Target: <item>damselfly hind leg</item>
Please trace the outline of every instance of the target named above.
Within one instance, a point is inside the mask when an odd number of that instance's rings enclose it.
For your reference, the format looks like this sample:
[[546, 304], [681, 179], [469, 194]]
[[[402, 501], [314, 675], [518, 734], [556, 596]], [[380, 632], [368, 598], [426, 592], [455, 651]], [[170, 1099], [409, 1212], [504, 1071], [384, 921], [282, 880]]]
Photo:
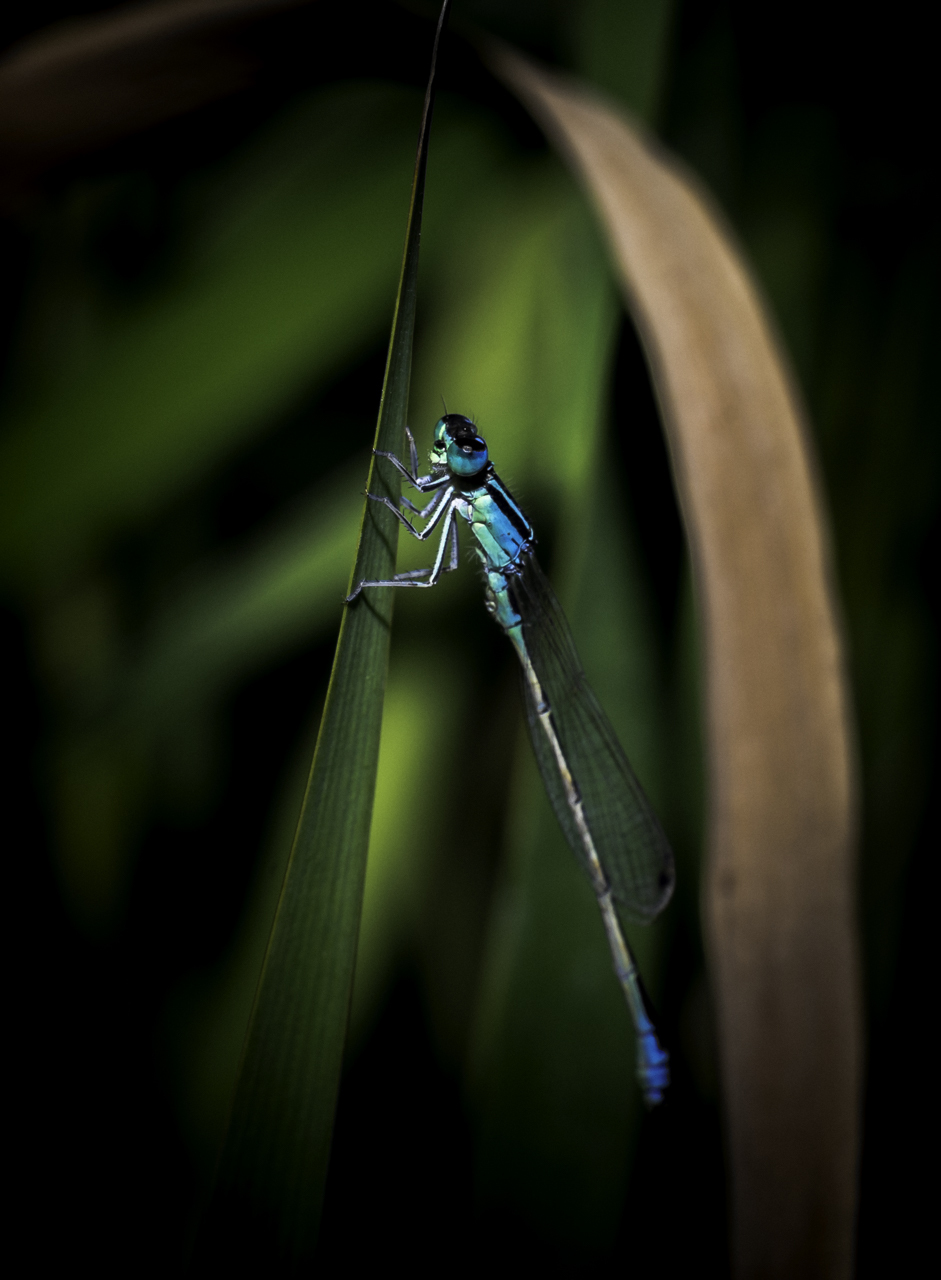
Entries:
[[[346, 604], [352, 603], [364, 588], [383, 587], [405, 587], [428, 588], [436, 585], [442, 573], [457, 570], [459, 562], [458, 538], [453, 505], [445, 502], [435, 514], [426, 529], [419, 534], [394, 507], [390, 500], [377, 498], [388, 506], [409, 529], [418, 540], [422, 540], [436, 526], [444, 512], [448, 512], [433, 567], [405, 572], [389, 580], [362, 580], [344, 600]], [[450, 557], [448, 565], [444, 564], [445, 551], [450, 541]], [[427, 581], [419, 580], [426, 577]]]
[[449, 478], [447, 474], [434, 474], [426, 476], [418, 476], [418, 452], [411, 434], [406, 426], [409, 447], [411, 470], [393, 452], [373, 449], [373, 454], [390, 462], [407, 482], [421, 492], [427, 492], [441, 488], [447, 484]]

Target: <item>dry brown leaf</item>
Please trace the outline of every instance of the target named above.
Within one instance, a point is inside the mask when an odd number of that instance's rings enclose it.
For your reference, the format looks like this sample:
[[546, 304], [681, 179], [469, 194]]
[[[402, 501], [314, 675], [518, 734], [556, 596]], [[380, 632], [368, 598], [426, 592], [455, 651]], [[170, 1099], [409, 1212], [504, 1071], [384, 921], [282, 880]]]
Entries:
[[753, 283], [721, 220], [686, 174], [614, 110], [578, 85], [547, 73], [502, 46], [490, 46], [490, 67], [515, 91], [570, 162], [593, 199], [608, 235], [625, 296], [643, 338], [661, 405], [692, 557], [705, 650], [709, 792], [709, 830], [703, 909], [718, 1020], [731, 1175], [733, 1254], [738, 1277], [846, 1277], [851, 1271], [860, 1083], [860, 1002], [854, 903], [854, 762], [848, 698], [821, 501], [797, 396]]
[[0, 160], [6, 168], [36, 170], [90, 147], [101, 146], [205, 104], [247, 85], [256, 73], [253, 62], [243, 49], [225, 43], [224, 35], [263, 18], [302, 6], [309, 0], [151, 0], [57, 23], [27, 38], [0, 58]]

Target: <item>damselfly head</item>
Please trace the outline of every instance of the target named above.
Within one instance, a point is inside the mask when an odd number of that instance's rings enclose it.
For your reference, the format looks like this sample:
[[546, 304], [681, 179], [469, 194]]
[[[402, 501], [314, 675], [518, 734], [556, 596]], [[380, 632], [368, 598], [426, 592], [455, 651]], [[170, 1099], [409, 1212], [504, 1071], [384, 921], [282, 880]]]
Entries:
[[466, 416], [458, 414], [447, 414], [436, 423], [431, 459], [433, 467], [446, 467], [454, 476], [463, 478], [475, 476], [486, 467], [489, 457], [486, 443], [478, 433], [475, 424]]

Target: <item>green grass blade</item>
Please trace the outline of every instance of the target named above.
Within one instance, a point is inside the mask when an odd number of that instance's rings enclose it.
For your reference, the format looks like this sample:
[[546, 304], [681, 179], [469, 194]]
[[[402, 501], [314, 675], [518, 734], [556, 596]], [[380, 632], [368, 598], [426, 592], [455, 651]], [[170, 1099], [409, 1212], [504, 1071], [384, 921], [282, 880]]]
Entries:
[[[196, 1270], [213, 1270], [225, 1259], [285, 1266], [310, 1260], [316, 1244], [348, 1018], [377, 766], [392, 609], [392, 590], [373, 592], [344, 613], [315, 756], [249, 1026], [232, 1113], [213, 1199], [196, 1252]], [[403, 261], [376, 436], [376, 449], [401, 450], [404, 440], [415, 316], [421, 215], [437, 51], [449, 4], [441, 11], [421, 129]], [[352, 580], [390, 577], [395, 567], [397, 522], [385, 508], [366, 502]], [[374, 458], [369, 477], [369, 487], [380, 484]]]

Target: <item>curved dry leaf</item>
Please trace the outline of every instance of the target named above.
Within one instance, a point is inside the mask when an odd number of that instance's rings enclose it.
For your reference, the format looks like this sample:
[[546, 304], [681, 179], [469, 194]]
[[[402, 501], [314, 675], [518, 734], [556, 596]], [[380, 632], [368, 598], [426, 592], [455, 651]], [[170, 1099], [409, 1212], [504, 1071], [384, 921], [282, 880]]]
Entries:
[[733, 1251], [738, 1276], [848, 1276], [851, 1268], [859, 1093], [859, 984], [854, 912], [854, 789], [849, 707], [820, 497], [795, 391], [749, 274], [718, 217], [687, 176], [613, 110], [580, 87], [540, 70], [503, 46], [489, 52], [490, 67], [517, 93], [569, 160], [593, 199], [608, 235], [624, 292], [644, 340], [663, 411], [693, 562], [705, 646], [710, 794], [704, 913], [718, 1017], [732, 1179]]
[[246, 51], [224, 41], [224, 35], [263, 18], [305, 5], [311, 0], [152, 0], [58, 23], [22, 41], [0, 59], [0, 155], [6, 168], [34, 170], [90, 146], [100, 146], [203, 105], [247, 85], [255, 76], [254, 60]]

